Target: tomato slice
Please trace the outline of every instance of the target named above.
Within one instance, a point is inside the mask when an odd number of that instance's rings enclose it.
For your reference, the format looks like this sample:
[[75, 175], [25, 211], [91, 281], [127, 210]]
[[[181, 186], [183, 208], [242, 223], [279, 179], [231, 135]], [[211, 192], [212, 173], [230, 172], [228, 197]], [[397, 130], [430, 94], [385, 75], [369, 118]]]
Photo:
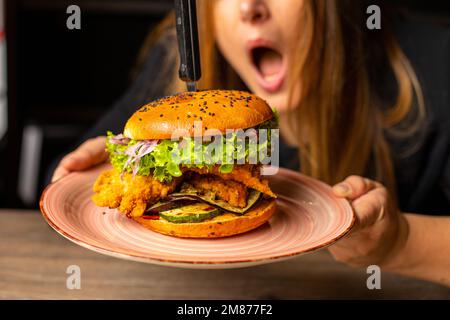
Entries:
[[143, 217], [142, 215], [143, 219], [156, 220], [157, 220], [161, 217], [158, 215], [143, 215]]

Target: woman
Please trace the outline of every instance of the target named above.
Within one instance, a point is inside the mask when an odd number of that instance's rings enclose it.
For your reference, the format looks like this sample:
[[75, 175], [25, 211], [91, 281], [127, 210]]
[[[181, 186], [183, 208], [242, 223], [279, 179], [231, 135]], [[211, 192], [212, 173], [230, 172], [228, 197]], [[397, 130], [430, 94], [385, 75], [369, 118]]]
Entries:
[[[445, 67], [445, 46], [443, 56], [431, 47], [417, 49], [415, 44], [404, 40], [403, 49], [421, 57], [415, 65], [418, 71], [425, 60], [425, 68], [437, 65], [432, 80], [423, 75], [419, 84], [418, 76], [390, 28], [394, 28], [399, 35], [422, 33], [421, 23], [404, 21], [391, 27], [388, 23], [398, 21], [389, 16], [389, 8], [382, 8], [382, 30], [366, 29], [367, 5], [363, 1], [289, 0], [199, 0], [199, 19], [203, 78], [200, 88], [247, 88], [263, 98], [279, 110], [282, 145], [280, 161], [291, 159], [292, 152], [298, 149], [298, 163], [281, 163], [285, 166], [300, 166], [301, 171], [331, 184], [336, 195], [350, 200], [357, 217], [356, 225], [348, 236], [329, 248], [336, 259], [352, 266], [380, 265], [381, 269], [450, 285], [450, 218], [439, 215], [450, 214], [449, 195], [449, 121], [448, 87], [437, 91], [446, 93], [439, 101], [432, 90], [443, 83], [438, 78], [449, 79]], [[140, 74], [131, 88], [89, 134], [89, 137], [104, 134], [105, 130], [121, 131], [126, 120], [139, 106], [160, 96], [184, 90], [183, 84], [177, 79], [177, 55], [176, 40], [172, 25], [173, 17], [169, 17], [151, 37], [152, 50], [144, 54]], [[107, 159], [104, 149], [105, 138], [101, 136], [87, 141], [61, 161], [54, 174], [53, 181], [72, 171], [84, 170]], [[432, 36], [448, 39], [448, 29], [436, 28]], [[425, 86], [427, 97], [427, 114], [422, 90]], [[429, 40], [425, 34], [421, 40]]]

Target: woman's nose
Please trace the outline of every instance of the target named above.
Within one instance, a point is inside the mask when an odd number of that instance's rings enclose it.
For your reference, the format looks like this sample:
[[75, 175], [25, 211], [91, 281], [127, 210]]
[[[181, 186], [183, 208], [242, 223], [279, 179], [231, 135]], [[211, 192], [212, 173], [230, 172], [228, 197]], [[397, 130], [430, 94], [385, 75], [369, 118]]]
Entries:
[[270, 11], [265, 0], [240, 0], [240, 13], [242, 21], [252, 23], [262, 22], [266, 20], [270, 15]]

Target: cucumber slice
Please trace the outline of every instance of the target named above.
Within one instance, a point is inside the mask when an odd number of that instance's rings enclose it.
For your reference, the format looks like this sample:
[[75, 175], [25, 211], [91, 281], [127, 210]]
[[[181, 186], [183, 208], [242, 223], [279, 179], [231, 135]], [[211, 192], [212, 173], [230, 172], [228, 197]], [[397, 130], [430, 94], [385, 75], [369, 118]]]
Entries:
[[192, 223], [201, 222], [205, 220], [211, 219], [221, 214], [221, 210], [210, 205], [206, 203], [196, 203], [181, 207], [170, 210], [160, 212], [159, 215], [164, 219], [170, 222], [175, 223]]

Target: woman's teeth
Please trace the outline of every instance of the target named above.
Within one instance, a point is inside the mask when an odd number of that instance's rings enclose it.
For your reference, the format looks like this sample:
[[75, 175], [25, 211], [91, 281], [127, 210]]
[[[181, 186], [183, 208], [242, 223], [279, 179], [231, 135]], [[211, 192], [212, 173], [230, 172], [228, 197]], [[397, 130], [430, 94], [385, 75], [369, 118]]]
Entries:
[[269, 82], [277, 79], [278, 78], [277, 74], [272, 74], [274, 75], [264, 75], [264, 78], [266, 81], [270, 81]]

